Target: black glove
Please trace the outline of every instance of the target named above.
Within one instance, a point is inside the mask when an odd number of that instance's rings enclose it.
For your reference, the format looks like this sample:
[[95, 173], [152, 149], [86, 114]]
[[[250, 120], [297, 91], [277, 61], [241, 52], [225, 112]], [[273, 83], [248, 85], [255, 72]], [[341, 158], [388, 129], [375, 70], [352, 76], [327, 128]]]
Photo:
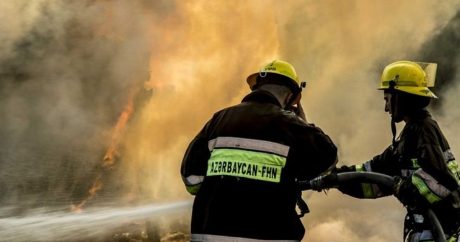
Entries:
[[424, 198], [420, 195], [417, 188], [412, 184], [411, 180], [411, 176], [403, 178], [398, 176], [394, 176], [393, 188], [393, 192], [394, 196], [404, 205], [407, 206], [413, 206], [421, 208], [427, 206], [427, 205]]
[[338, 183], [337, 173], [333, 172], [330, 173], [326, 175], [317, 177], [311, 180], [310, 181], [310, 185], [312, 190], [320, 191], [324, 189], [328, 189], [334, 187], [338, 185], [337, 183]]
[[401, 189], [403, 185], [404, 181], [401, 177], [397, 176], [394, 177], [393, 186], [393, 193], [395, 197], [397, 197], [402, 203], [401, 198]]
[[354, 172], [357, 170], [353, 167], [355, 166], [346, 166], [344, 165], [338, 168], [336, 167], [331, 171], [337, 173], [350, 172]]

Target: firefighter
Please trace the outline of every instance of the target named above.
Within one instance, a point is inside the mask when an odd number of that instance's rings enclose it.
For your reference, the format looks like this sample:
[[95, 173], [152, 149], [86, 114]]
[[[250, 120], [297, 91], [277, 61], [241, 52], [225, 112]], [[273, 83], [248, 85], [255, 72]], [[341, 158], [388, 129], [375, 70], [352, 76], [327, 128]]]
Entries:
[[226, 108], [215, 113], [189, 145], [182, 162], [181, 171], [182, 178], [189, 193], [195, 196], [191, 225], [192, 241], [299, 241], [303, 238], [305, 231], [296, 210], [299, 191], [296, 184], [297, 180], [311, 179], [335, 167], [337, 155], [337, 149], [329, 137], [319, 128], [306, 122], [300, 103], [302, 85], [292, 65], [284, 61], [275, 60], [262, 68], [260, 72], [251, 75], [246, 79], [252, 91], [244, 97], [240, 104]]
[[[384, 90], [385, 109], [391, 116], [391, 123], [393, 135], [393, 143], [381, 154], [376, 156], [363, 164], [338, 168], [336, 172], [358, 171], [383, 173], [395, 177], [393, 190], [366, 183], [345, 185], [338, 187], [344, 193], [359, 198], [377, 198], [394, 194], [407, 209], [407, 213], [404, 225], [404, 241], [434, 241], [434, 236], [426, 212], [426, 208], [431, 208], [437, 216], [449, 241], [457, 241], [459, 236], [460, 218], [460, 210], [459, 187], [460, 182], [458, 165], [451, 151], [448, 143], [437, 123], [426, 109], [432, 99], [438, 98], [428, 87], [430, 77], [425, 70], [422, 66], [434, 66], [426, 63], [418, 63], [410, 61], [399, 61], [390, 64], [384, 68], [381, 78], [381, 85], [379, 89]], [[404, 121], [405, 125], [398, 139], [395, 139], [396, 129], [395, 123]], [[434, 79], [434, 73], [430, 78]]]

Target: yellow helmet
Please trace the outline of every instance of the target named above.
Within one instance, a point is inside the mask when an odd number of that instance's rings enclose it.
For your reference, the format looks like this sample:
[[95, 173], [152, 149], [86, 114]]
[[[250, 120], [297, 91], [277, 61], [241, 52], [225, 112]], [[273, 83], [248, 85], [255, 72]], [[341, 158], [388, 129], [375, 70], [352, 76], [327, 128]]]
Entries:
[[[382, 72], [380, 90], [390, 89], [392, 84], [394, 89], [411, 94], [416, 95], [433, 98], [438, 98], [428, 87], [434, 86], [434, 78], [436, 71], [436, 64], [432, 63], [420, 63], [409, 61], [397, 61], [386, 66]], [[429, 77], [426, 72], [430, 71], [435, 73], [430, 73]], [[425, 66], [423, 69], [421, 65]]]
[[271, 73], [281, 75], [286, 77], [292, 82], [287, 85], [291, 85], [293, 84], [297, 87], [299, 88], [304, 86], [305, 84], [301, 83], [293, 66], [289, 63], [285, 61], [279, 60], [274, 60], [263, 67], [260, 71], [261, 72], [254, 73], [247, 77], [247, 82], [249, 85], [251, 89], [253, 89], [257, 82], [257, 76], [265, 77], [268, 73]]

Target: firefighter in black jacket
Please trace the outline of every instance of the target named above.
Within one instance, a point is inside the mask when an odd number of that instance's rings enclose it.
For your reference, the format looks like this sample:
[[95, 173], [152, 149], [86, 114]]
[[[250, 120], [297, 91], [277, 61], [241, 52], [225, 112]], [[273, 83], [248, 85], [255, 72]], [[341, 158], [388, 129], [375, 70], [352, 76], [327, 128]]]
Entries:
[[[408, 213], [405, 219], [404, 234], [404, 241], [434, 241], [432, 229], [426, 213], [426, 208], [431, 208], [439, 219], [449, 242], [457, 241], [460, 227], [460, 208], [459, 187], [460, 181], [458, 165], [451, 151], [447, 141], [436, 122], [425, 108], [429, 104], [431, 99], [438, 97], [427, 87], [434, 86], [435, 64], [431, 63], [419, 63], [408, 61], [400, 61], [389, 64], [383, 71], [380, 90], [384, 90], [385, 111], [390, 113], [392, 120], [393, 144], [381, 154], [360, 165], [344, 166], [336, 170], [337, 172], [356, 171], [378, 172], [396, 177], [393, 191], [371, 184], [357, 184], [343, 185], [338, 188], [343, 192], [357, 198], [376, 198], [389, 195], [393, 193], [407, 208]], [[395, 123], [405, 121], [405, 126], [397, 140], [395, 140], [396, 128]], [[428, 70], [434, 70], [430, 74]]]
[[[289, 63], [279, 60], [275, 60], [264, 67], [260, 72], [249, 76], [247, 80], [252, 92], [245, 97], [240, 104], [226, 108], [214, 114], [190, 144], [182, 161], [181, 174], [188, 191], [195, 196], [191, 224], [192, 241], [256, 241], [260, 240], [299, 241], [303, 238], [305, 232], [295, 208], [299, 193], [295, 181], [311, 179], [335, 166], [337, 157], [337, 150], [330, 138], [317, 127], [306, 122], [300, 104], [301, 84], [293, 67]], [[297, 114], [288, 109], [297, 104]]]

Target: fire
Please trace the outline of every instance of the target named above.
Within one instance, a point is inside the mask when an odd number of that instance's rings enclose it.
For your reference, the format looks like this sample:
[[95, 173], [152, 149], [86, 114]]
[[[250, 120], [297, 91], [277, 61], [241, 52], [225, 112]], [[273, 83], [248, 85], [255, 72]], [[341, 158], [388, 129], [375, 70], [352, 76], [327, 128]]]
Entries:
[[[249, 91], [244, 80], [247, 75], [256, 70], [266, 61], [277, 57], [279, 44], [276, 17], [273, 11], [260, 2], [241, 2], [237, 4], [222, 2], [196, 1], [192, 4], [177, 2], [175, 9], [159, 21], [152, 22], [151, 29], [153, 33], [150, 64], [151, 76], [147, 85], [155, 90], [154, 95], [138, 118], [130, 124], [130, 129], [125, 138], [123, 158], [129, 161], [121, 164], [123, 185], [127, 193], [134, 194], [137, 198], [156, 201], [182, 198], [186, 195], [178, 171], [186, 144], [196, 134], [212, 113], [221, 108], [240, 101], [243, 95]], [[233, 19], [230, 21], [214, 21], [217, 19]]]
[[[138, 92], [135, 94], [131, 95], [128, 102], [125, 106], [122, 112], [119, 117], [117, 122], [113, 129], [109, 146], [103, 158], [101, 167], [105, 170], [107, 170], [113, 167], [115, 163], [116, 158], [119, 154], [118, 149], [119, 145], [122, 140], [123, 135], [126, 129], [126, 126], [133, 114], [134, 108], [134, 98]], [[71, 211], [76, 212], [81, 212], [84, 205], [96, 195], [98, 191], [102, 189], [103, 185], [102, 179], [103, 175], [101, 171], [94, 180], [89, 190], [86, 198], [76, 205], [71, 205]]]
[[[114, 128], [110, 142], [102, 161], [102, 169], [107, 170], [114, 167], [118, 157], [122, 156], [124, 162], [120, 163], [121, 174], [118, 178], [122, 180], [124, 195], [134, 199], [144, 199], [157, 201], [182, 198], [186, 196], [178, 172], [181, 158], [186, 144], [212, 114], [218, 109], [240, 101], [242, 96], [249, 91], [244, 81], [247, 75], [256, 70], [266, 61], [278, 57], [279, 49], [278, 27], [275, 13], [259, 3], [243, 2], [237, 5], [223, 2], [210, 4], [206, 1], [198, 1], [192, 4], [183, 4], [178, 2], [168, 15], [163, 15], [161, 19], [152, 16], [149, 32], [152, 39], [150, 64], [150, 78], [145, 84], [147, 88], [153, 89], [155, 94], [142, 110], [138, 110], [134, 94], [125, 106]], [[94, 180], [86, 198], [74, 207], [80, 210], [104, 185], [102, 175]], [[232, 19], [232, 21], [215, 21], [217, 18]], [[123, 143], [123, 154], [119, 153], [120, 142]], [[136, 119], [130, 119], [135, 112]], [[129, 123], [129, 131], [125, 132]], [[234, 31], [228, 35], [230, 29]]]
[[125, 130], [125, 127], [133, 113], [134, 108], [133, 107], [133, 95], [129, 100], [125, 107], [123, 111], [120, 115], [116, 124], [113, 131], [110, 144], [104, 156], [103, 161], [102, 167], [107, 168], [109, 168], [113, 166], [115, 161], [115, 157], [118, 153], [117, 149], [120, 142], [123, 134]]

